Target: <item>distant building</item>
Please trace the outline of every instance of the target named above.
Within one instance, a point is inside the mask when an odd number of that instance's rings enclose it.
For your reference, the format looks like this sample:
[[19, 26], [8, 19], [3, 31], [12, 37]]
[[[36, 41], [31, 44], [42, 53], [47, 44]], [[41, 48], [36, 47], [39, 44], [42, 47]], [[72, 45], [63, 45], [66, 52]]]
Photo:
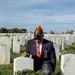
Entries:
[[72, 33], [75, 34], [75, 32]]
[[66, 34], [69, 34], [69, 32], [66, 32]]

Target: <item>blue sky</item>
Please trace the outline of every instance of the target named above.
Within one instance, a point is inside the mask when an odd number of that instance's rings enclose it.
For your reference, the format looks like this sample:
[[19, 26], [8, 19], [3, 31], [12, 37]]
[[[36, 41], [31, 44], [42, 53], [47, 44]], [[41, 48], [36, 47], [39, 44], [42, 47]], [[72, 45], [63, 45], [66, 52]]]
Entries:
[[41, 25], [44, 31], [48, 32], [52, 30], [56, 32], [59, 32], [66, 31], [68, 27], [69, 30], [74, 30], [75, 32], [75, 0], [0, 0], [0, 29], [1, 27], [10, 28], [16, 28], [14, 27], [21, 28], [25, 28], [29, 31], [34, 31], [37, 26], [40, 25]]

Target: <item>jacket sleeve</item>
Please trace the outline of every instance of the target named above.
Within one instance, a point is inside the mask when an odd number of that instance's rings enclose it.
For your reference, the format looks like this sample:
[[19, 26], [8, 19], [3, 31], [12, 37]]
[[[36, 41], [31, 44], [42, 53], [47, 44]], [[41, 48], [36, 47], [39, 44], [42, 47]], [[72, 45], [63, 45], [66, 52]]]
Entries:
[[51, 62], [50, 60], [51, 64], [53, 73], [55, 71], [56, 63], [56, 55], [55, 50], [53, 44], [53, 42], [50, 47], [50, 52]]
[[27, 52], [29, 55], [30, 53], [29, 45], [30, 47], [29, 42], [28, 40], [25, 52]]

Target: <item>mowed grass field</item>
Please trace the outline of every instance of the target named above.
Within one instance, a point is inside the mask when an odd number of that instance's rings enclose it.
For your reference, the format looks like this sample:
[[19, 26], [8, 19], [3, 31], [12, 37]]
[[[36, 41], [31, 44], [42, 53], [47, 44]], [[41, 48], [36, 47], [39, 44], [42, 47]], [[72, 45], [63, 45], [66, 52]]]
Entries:
[[[21, 46], [21, 52], [17, 54], [15, 52], [14, 54], [11, 47], [11, 49], [10, 62], [10, 64], [8, 65], [0, 65], [0, 75], [13, 75], [13, 62], [14, 58], [21, 56], [24, 50], [25, 50], [25, 46]], [[51, 75], [60, 75], [60, 60], [57, 61], [55, 72]], [[65, 53], [71, 53], [75, 54], [75, 50], [66, 50]], [[39, 70], [38, 73], [40, 75], [42, 75], [41, 70]], [[61, 57], [61, 56], [60, 55], [60, 57]], [[26, 74], [25, 73], [25, 75], [26, 75]], [[27, 73], [27, 75], [28, 75], [28, 74]]]

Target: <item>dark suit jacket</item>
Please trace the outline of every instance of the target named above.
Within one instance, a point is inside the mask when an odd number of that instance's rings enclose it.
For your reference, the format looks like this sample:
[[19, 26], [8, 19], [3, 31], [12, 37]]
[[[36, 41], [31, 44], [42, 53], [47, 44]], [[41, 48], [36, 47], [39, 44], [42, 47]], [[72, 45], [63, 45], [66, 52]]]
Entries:
[[25, 52], [30, 53], [28, 54], [32, 54], [32, 58], [34, 59], [34, 70], [36, 71], [42, 68], [42, 64], [47, 63], [51, 64], [52, 70], [54, 72], [56, 64], [56, 57], [55, 50], [53, 46], [53, 43], [52, 42], [45, 39], [43, 39], [42, 45], [42, 49], [40, 58], [39, 60], [36, 56], [36, 44], [34, 39], [32, 39], [27, 42], [27, 46]]

